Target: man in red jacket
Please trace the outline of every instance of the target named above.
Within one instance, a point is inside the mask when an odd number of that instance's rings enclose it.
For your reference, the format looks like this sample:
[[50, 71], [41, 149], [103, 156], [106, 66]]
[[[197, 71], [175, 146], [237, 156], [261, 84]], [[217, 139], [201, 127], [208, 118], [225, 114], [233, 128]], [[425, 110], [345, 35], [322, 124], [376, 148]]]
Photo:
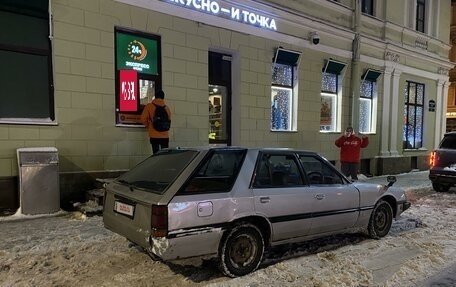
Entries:
[[361, 138], [355, 135], [352, 127], [347, 127], [344, 134], [335, 140], [335, 145], [340, 148], [340, 155], [341, 169], [342, 173], [346, 176], [350, 176], [352, 180], [358, 180], [357, 174], [359, 169], [360, 157], [360, 149], [368, 146], [369, 142], [367, 137], [363, 135]]

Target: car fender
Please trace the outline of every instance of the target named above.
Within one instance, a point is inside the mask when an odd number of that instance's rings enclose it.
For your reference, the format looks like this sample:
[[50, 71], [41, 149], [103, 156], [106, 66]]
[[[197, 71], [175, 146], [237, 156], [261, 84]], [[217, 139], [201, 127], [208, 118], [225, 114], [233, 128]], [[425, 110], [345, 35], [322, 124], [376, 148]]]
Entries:
[[268, 219], [268, 218], [263, 215], [257, 214], [244, 213], [242, 214], [237, 214], [235, 217], [225, 229], [224, 232], [236, 225], [241, 223], [242, 222], [248, 222], [258, 227], [259, 229], [263, 234], [265, 245], [270, 245], [271, 241], [272, 227], [271, 223]]

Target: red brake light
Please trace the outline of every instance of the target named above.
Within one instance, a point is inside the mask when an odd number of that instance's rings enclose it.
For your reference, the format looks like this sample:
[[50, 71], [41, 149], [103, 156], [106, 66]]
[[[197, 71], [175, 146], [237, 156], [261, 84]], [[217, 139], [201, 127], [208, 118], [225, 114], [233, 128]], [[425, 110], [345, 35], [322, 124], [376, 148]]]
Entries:
[[431, 152], [429, 160], [430, 167], [433, 167], [435, 164], [435, 152]]
[[167, 206], [152, 205], [151, 220], [151, 232], [153, 237], [164, 237], [167, 235], [168, 231], [168, 211]]

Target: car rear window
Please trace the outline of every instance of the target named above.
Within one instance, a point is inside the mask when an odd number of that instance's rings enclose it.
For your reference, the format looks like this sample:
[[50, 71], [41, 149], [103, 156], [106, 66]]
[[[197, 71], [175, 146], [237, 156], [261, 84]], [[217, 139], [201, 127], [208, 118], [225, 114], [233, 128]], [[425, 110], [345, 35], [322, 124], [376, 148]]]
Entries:
[[190, 162], [194, 159], [198, 152], [193, 150], [164, 150], [148, 158], [115, 180], [119, 183], [128, 185], [132, 187], [143, 189], [146, 191], [159, 194], [163, 194], [169, 185], [174, 181]]
[[452, 149], [456, 149], [456, 135], [454, 136], [445, 136], [442, 141], [440, 145], [440, 148]]

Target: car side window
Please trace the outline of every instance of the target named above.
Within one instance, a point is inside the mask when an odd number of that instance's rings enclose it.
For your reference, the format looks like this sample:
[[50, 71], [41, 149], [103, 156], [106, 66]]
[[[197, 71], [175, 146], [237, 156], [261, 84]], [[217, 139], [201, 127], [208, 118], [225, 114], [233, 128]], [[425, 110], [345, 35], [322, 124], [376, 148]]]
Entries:
[[227, 192], [231, 190], [243, 161], [245, 154], [245, 150], [216, 150], [207, 156], [203, 163], [196, 171], [180, 191], [179, 194], [198, 193], [221, 192]]
[[325, 162], [311, 155], [300, 155], [300, 161], [303, 169], [308, 181], [312, 185], [342, 184], [344, 182], [340, 175], [331, 167]]
[[257, 163], [253, 186], [258, 188], [271, 187], [289, 187], [301, 185], [304, 183], [295, 157], [291, 154], [272, 154], [262, 153]]

